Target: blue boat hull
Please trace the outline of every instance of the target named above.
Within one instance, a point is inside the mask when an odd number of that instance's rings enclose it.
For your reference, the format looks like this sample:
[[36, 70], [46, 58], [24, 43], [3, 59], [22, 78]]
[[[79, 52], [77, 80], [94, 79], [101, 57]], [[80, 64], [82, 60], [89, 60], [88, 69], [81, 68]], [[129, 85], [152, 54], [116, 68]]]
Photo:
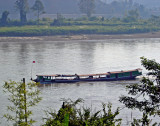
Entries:
[[138, 69], [123, 71], [122, 70], [120, 71], [110, 72], [98, 74], [94, 74], [80, 75], [74, 74], [76, 75], [62, 75], [58, 74], [52, 75], [37, 75], [37, 79], [33, 81], [37, 82], [40, 82], [41, 84], [58, 83], [72, 83], [81, 82], [85, 82], [92, 81], [90, 82], [97, 81], [114, 81], [129, 80], [133, 80], [138, 76], [142, 75], [142, 74], [141, 70], [143, 69], [138, 68]]
[[[40, 84], [44, 84], [59, 83], [70, 83], [83, 82], [87, 82], [102, 81], [118, 81], [129, 80], [133, 80], [137, 77], [135, 76], [131, 76], [133, 77], [129, 77], [115, 78], [103, 78], [89, 79], [91, 78], [83, 79], [75, 79], [71, 80], [63, 79], [57, 79], [49, 81], [40, 81]], [[34, 80], [37, 82], [39, 81]]]

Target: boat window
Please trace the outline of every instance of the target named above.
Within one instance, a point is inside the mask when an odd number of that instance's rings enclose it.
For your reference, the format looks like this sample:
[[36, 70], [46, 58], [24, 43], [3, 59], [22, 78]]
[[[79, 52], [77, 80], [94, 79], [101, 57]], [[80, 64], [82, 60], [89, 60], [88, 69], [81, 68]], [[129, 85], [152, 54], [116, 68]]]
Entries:
[[84, 79], [89, 78], [87, 76], [83, 76], [79, 78]]
[[43, 79], [43, 76], [39, 76], [36, 78], [40, 79]]
[[117, 76], [115, 74], [111, 74], [110, 77], [111, 78], [115, 78]]
[[123, 74], [124, 77], [129, 77], [130, 76], [130, 72], [126, 72], [124, 73]]
[[51, 79], [55, 79], [56, 78], [52, 76]]
[[137, 71], [133, 71], [132, 74], [134, 76], [139, 75], [139, 72]]
[[106, 77], [106, 75], [101, 75], [98, 77], [102, 78]]
[[123, 77], [123, 73], [118, 73], [118, 77]]

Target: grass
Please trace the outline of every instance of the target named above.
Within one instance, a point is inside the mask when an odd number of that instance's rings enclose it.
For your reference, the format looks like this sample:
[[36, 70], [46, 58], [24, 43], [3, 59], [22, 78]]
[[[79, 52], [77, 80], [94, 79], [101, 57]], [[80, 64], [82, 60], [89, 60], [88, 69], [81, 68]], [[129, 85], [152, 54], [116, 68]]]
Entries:
[[92, 23], [93, 24], [88, 23], [88, 25], [83, 22], [84, 23], [80, 25], [56, 26], [41, 26], [32, 26], [30, 25], [26, 26], [8, 27], [0, 27], [0, 36], [38, 36], [59, 35], [63, 35], [86, 34], [125, 34], [140, 33], [151, 32], [160, 30], [160, 28], [155, 26], [151, 24], [135, 23], [117, 24], [118, 23], [112, 24], [106, 23], [102, 24], [94, 22], [94, 24]]

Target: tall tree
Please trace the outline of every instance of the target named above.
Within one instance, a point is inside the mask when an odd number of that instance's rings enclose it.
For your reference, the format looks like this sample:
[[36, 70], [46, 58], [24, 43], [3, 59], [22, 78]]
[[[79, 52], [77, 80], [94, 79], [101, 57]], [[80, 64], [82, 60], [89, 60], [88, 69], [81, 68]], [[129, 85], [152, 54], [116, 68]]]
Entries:
[[136, 21], [139, 17], [139, 13], [138, 9], [134, 9], [136, 10], [131, 10], [128, 12], [128, 16], [132, 18], [133, 21]]
[[[142, 119], [134, 119], [133, 123], [132, 121], [132, 126], [140, 126], [136, 124], [142, 124], [142, 126], [149, 126], [151, 121], [149, 118], [149, 116], [155, 115], [159, 115], [160, 109], [159, 111], [160, 99], [160, 64], [158, 63], [154, 60], [150, 60], [146, 58], [142, 57], [141, 60], [143, 66], [149, 71], [148, 76], [149, 77], [143, 77], [140, 84], [136, 84], [127, 86], [129, 92], [127, 92], [133, 96], [122, 96], [120, 99], [121, 102], [128, 108], [132, 109], [136, 108], [140, 110], [139, 111], [143, 112], [143, 116]], [[155, 124], [154, 126], [157, 124], [155, 122]], [[151, 75], [151, 79], [150, 77]]]
[[39, 20], [40, 14], [44, 13], [44, 8], [43, 4], [40, 0], [36, 0], [32, 8], [31, 7], [32, 10], [37, 12], [37, 17], [38, 23], [39, 25]]
[[128, 13], [126, 17], [125, 16], [123, 20], [126, 22], [133, 22], [137, 21], [139, 17], [139, 13], [138, 9], [134, 9], [136, 10], [132, 10], [128, 11]]
[[20, 14], [20, 20], [22, 24], [26, 23], [27, 21], [27, 15], [26, 17], [28, 10], [29, 12], [29, 9], [28, 0], [16, 0], [15, 4], [17, 9], [19, 10]]
[[91, 17], [91, 13], [92, 15], [94, 13], [95, 5], [95, 0], [80, 0], [79, 4], [79, 8], [81, 12], [87, 14], [88, 17]]
[[26, 84], [25, 81], [25, 79], [23, 79], [23, 82], [18, 82], [18, 83], [14, 81], [6, 82], [5, 83], [3, 86], [4, 87], [4, 91], [8, 94], [9, 94], [9, 98], [8, 99], [12, 104], [9, 105], [11, 106], [7, 106], [7, 109], [12, 112], [9, 113], [4, 115], [5, 118], [9, 121], [10, 121], [14, 122], [14, 126], [28, 126], [33, 125], [31, 124], [35, 122], [34, 120], [29, 118], [31, 116], [32, 112], [33, 111], [29, 110], [31, 108], [29, 107], [35, 106], [39, 101], [40, 103], [41, 97], [39, 97], [39, 95], [40, 91], [37, 88], [37, 83], [30, 83]]
[[2, 14], [1, 23], [2, 25], [6, 25], [8, 22], [8, 18], [9, 12], [8, 11], [4, 11]]

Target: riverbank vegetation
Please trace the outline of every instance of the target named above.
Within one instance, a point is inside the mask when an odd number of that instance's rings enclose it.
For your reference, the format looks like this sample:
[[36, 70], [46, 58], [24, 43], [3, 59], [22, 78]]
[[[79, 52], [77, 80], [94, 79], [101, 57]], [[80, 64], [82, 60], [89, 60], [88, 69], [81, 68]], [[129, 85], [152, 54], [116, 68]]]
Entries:
[[160, 21], [160, 17], [154, 17], [153, 15], [153, 17], [147, 20], [138, 20], [133, 22], [127, 21], [131, 19], [126, 18], [122, 20], [122, 19], [115, 18], [109, 19], [104, 19], [103, 17], [99, 18], [95, 17], [92, 17], [88, 19], [84, 18], [76, 19], [65, 19], [62, 17], [52, 20], [48, 18], [44, 18], [41, 20], [38, 19], [38, 24], [37, 21], [29, 21], [24, 25], [19, 25], [21, 24], [17, 21], [8, 21], [8, 23], [4, 25], [1, 24], [0, 31], [0, 36], [39, 36], [58, 35], [67, 35], [86, 34], [127, 34], [140, 33], [155, 32], [160, 30], [160, 26], [159, 21]]
[[[78, 18], [64, 18], [62, 14], [57, 14], [57, 18], [52, 19], [50, 18], [45, 18], [47, 17], [40, 18], [41, 15], [45, 13], [45, 9], [41, 0], [36, 0], [32, 7], [29, 6], [28, 1], [29, 0], [16, 0], [15, 5], [16, 8], [20, 15], [20, 19], [18, 20], [14, 20], [9, 18], [9, 11], [4, 11], [0, 19], [0, 36], [39, 36], [60, 35], [64, 35], [87, 34], [126, 34], [143, 33], [160, 31], [160, 18], [159, 16], [155, 16], [151, 15], [150, 19], [148, 15], [147, 18], [141, 17], [143, 15], [144, 17], [144, 12], [147, 13], [146, 9], [141, 5], [137, 4], [135, 5], [132, 0], [123, 2], [113, 2], [112, 4], [113, 8], [116, 5], [123, 5], [126, 10], [127, 11], [123, 10], [123, 16], [119, 17], [113, 17], [107, 18], [100, 16], [93, 16], [93, 15], [95, 11], [96, 4], [95, 0], [80, 0], [78, 4], [80, 11], [86, 15]], [[33, 20], [27, 20], [27, 15], [30, 11], [36, 13], [37, 19]], [[118, 6], [115, 7], [121, 8], [120, 11], [124, 7]]]
[[[159, 109], [160, 97], [159, 93], [160, 89], [160, 64], [154, 60], [150, 60], [141, 56], [141, 62], [144, 67], [149, 71], [148, 76], [142, 78], [141, 83], [137, 84], [129, 85], [127, 87], [129, 96], [121, 96], [119, 100], [122, 103], [129, 109], [137, 109], [142, 113], [142, 117], [137, 118], [133, 118], [129, 123], [129, 125], [134, 126], [156, 126], [160, 125], [160, 123], [152, 120], [155, 116], [159, 117], [160, 110]], [[102, 103], [102, 109], [95, 112], [92, 111], [92, 108], [82, 106], [83, 99], [80, 98], [75, 101], [69, 100], [71, 99], [64, 100], [62, 105], [58, 111], [59, 112], [52, 112], [52, 110], [46, 110], [46, 117], [44, 118], [44, 122], [43, 126], [120, 126], [123, 119], [119, 118], [118, 116], [123, 108], [118, 108], [113, 112], [111, 103], [108, 104], [106, 108], [106, 104]], [[4, 84], [4, 88], [7, 94], [10, 92], [9, 101], [13, 103], [12, 106], [8, 106], [7, 109], [11, 111], [12, 115], [10, 115], [11, 113], [5, 114], [4, 117], [13, 122], [13, 125], [29, 126], [36, 121], [32, 121], [34, 120], [29, 118], [33, 111], [27, 110], [32, 106], [37, 104], [41, 99], [38, 95], [39, 95], [39, 91], [37, 86], [33, 83], [25, 84], [25, 81], [19, 83], [13, 82], [15, 81], [11, 81]], [[152, 79], [148, 78], [152, 75]]]

